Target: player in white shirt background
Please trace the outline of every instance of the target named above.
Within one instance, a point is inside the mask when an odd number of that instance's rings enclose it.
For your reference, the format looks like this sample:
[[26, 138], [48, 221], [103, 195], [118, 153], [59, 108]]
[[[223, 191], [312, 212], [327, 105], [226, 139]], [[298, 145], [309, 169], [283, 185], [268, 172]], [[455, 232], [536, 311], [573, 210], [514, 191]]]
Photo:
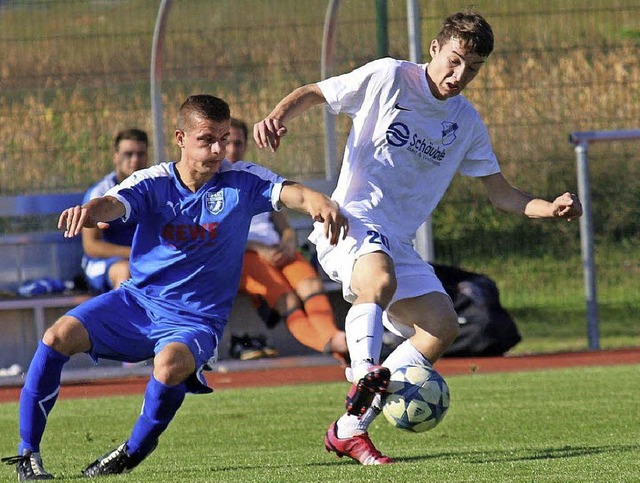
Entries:
[[[316, 229], [309, 238], [316, 244], [320, 263], [329, 276], [342, 283], [344, 298], [353, 304], [346, 317], [345, 324], [352, 371], [350, 380], [354, 383], [347, 397], [347, 412], [331, 425], [325, 437], [325, 447], [341, 456], [348, 456], [364, 464], [389, 464], [392, 459], [379, 453], [369, 438], [367, 428], [380, 411], [380, 395], [386, 388], [390, 372], [406, 364], [432, 365], [456, 339], [458, 322], [452, 303], [430, 265], [422, 260], [412, 244], [417, 229], [432, 213], [457, 172], [480, 179], [494, 208], [530, 218], [562, 218], [570, 221], [583, 213], [577, 195], [566, 192], [551, 202], [527, 194], [512, 186], [502, 175], [485, 126], [475, 108], [460, 94], [476, 76], [493, 49], [493, 32], [487, 21], [479, 13], [468, 11], [453, 14], [445, 19], [439, 32], [429, 45], [430, 63], [422, 64], [386, 58], [374, 61], [349, 73], [299, 87], [283, 98], [268, 116], [254, 126], [254, 137], [258, 147], [276, 151], [287, 132], [286, 123], [315, 105], [325, 104], [335, 113], [344, 113], [351, 117], [352, 124], [336, 189], [332, 195], [349, 218], [349, 235], [334, 248], [323, 242]], [[379, 357], [382, 343], [383, 323], [392, 331], [407, 338], [380, 366]]]

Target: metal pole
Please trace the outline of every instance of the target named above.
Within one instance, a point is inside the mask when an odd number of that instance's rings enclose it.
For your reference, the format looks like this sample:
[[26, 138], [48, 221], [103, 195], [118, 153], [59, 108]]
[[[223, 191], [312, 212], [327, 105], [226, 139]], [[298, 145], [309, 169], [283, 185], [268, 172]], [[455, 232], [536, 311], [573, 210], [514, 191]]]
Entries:
[[[321, 79], [325, 79], [332, 75], [334, 58], [335, 44], [335, 34], [337, 23], [337, 17], [340, 0], [330, 0], [326, 13], [323, 33], [321, 67]], [[329, 110], [328, 106], [324, 105], [323, 115], [325, 130], [324, 136], [325, 150], [325, 178], [328, 182], [334, 180], [337, 175], [336, 170], [336, 160], [337, 156], [335, 126], [335, 116]]]
[[640, 129], [629, 130], [583, 131], [570, 133], [569, 139], [575, 146], [579, 195], [583, 206], [583, 215], [580, 219], [581, 250], [583, 267], [584, 287], [587, 315], [587, 334], [590, 349], [595, 350], [600, 349], [599, 322], [596, 285], [596, 274], [594, 250], [594, 232], [592, 215], [587, 148], [590, 143], [619, 141], [640, 139]]
[[419, 6], [417, 0], [407, 0], [407, 11], [408, 31], [410, 55], [410, 60], [419, 64], [422, 60], [422, 49], [421, 36], [420, 19]]
[[588, 144], [585, 140], [575, 146], [577, 167], [578, 187], [579, 196], [583, 207], [583, 214], [580, 220], [581, 249], [584, 279], [587, 316], [587, 335], [590, 350], [600, 349], [599, 324], [596, 285], [596, 273], [594, 251], [594, 235], [592, 215], [588, 162], [587, 158]]
[[152, 116], [153, 128], [153, 143], [155, 159], [156, 164], [166, 161], [164, 147], [165, 146], [161, 85], [164, 54], [164, 39], [167, 21], [172, 4], [172, 0], [162, 0], [158, 12], [155, 25], [152, 45], [150, 77], [150, 92]]
[[376, 19], [377, 53], [378, 58], [382, 58], [388, 56], [388, 21], [387, 0], [376, 0]]
[[[416, 0], [407, 0], [407, 11], [408, 31], [410, 55], [410, 60], [417, 63], [422, 62], [422, 50], [420, 20], [419, 7]], [[435, 258], [435, 252], [433, 238], [431, 217], [420, 226], [416, 233], [414, 244], [416, 250], [425, 261], [433, 262]]]

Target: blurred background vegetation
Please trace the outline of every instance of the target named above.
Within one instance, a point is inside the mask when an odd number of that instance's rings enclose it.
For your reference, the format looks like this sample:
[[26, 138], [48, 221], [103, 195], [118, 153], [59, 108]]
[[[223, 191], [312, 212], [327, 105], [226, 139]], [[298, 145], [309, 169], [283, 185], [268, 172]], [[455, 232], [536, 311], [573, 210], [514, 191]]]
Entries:
[[[152, 37], [160, 0], [0, 0], [0, 195], [81, 191], [111, 169], [111, 144], [114, 133], [126, 126], [137, 126], [152, 132], [149, 77]], [[486, 122], [505, 176], [521, 189], [551, 199], [565, 190], [576, 191], [575, 154], [567, 138], [572, 131], [638, 128], [640, 116], [640, 2], [636, 0], [480, 0], [474, 5], [493, 25], [497, 47], [479, 76], [465, 92]], [[319, 80], [323, 26], [327, 0], [174, 0], [167, 27], [162, 91], [167, 156], [177, 156], [172, 136], [177, 108], [188, 95], [206, 91], [229, 101], [233, 115], [253, 123], [265, 116], [283, 95], [299, 85]], [[521, 351], [542, 349], [549, 333], [564, 339], [567, 347], [584, 348], [584, 307], [578, 224], [523, 220], [494, 211], [477, 182], [458, 176], [433, 217], [436, 260], [483, 272], [497, 280], [505, 305], [514, 312], [528, 344]], [[638, 310], [640, 306], [640, 142], [618, 142], [591, 146], [589, 150], [603, 338], [603, 346], [640, 345]], [[323, 111], [317, 108], [291, 123], [289, 136], [277, 156], [251, 148], [248, 157], [296, 180], [324, 178]], [[343, 73], [379, 56], [376, 0], [343, 0], [339, 7], [334, 74]], [[419, 1], [423, 59], [444, 15], [468, 6], [469, 1], [425, 0]], [[388, 55], [409, 58], [406, 2], [398, 0], [387, 4]], [[339, 159], [350, 125], [348, 117], [337, 118]]]

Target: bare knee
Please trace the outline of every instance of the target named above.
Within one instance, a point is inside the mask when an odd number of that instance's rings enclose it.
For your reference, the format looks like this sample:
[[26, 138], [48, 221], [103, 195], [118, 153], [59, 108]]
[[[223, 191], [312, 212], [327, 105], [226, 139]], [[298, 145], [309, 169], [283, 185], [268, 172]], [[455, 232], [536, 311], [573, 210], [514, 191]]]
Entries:
[[154, 369], [153, 374], [156, 380], [166, 385], [173, 386], [181, 383], [191, 374], [195, 371], [195, 360], [189, 348], [185, 344], [177, 342], [173, 342], [164, 347], [154, 358]]
[[397, 281], [394, 274], [388, 273], [380, 273], [375, 279], [369, 280], [365, 286], [361, 286], [358, 296], [363, 297], [375, 302], [382, 307], [386, 308], [392, 299], [397, 287]]
[[392, 299], [397, 287], [397, 283], [393, 261], [385, 254], [381, 252], [376, 252], [365, 255], [357, 260], [354, 266], [351, 282], [351, 289], [357, 296], [358, 302], [372, 302], [386, 308]]
[[46, 331], [42, 339], [43, 343], [60, 353], [69, 356], [82, 352], [90, 351], [91, 347], [90, 339], [87, 331], [80, 321], [74, 317], [68, 316], [62, 316], [57, 322]]
[[115, 289], [119, 288], [120, 284], [130, 278], [130, 273], [129, 262], [126, 260], [122, 260], [113, 264], [109, 269], [109, 279], [113, 288]]

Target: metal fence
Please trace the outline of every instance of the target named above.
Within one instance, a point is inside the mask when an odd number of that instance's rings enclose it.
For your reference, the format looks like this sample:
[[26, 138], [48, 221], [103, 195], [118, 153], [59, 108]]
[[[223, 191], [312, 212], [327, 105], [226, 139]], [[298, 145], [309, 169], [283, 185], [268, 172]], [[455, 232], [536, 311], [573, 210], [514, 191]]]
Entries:
[[[151, 44], [160, 0], [0, 0], [0, 195], [83, 190], [111, 168], [110, 148], [113, 135], [124, 126], [137, 126], [152, 132], [150, 89]], [[576, 189], [574, 154], [568, 139], [569, 132], [637, 128], [640, 117], [640, 0], [487, 0], [477, 5], [494, 27], [497, 47], [479, 76], [466, 91], [487, 124], [505, 176], [522, 189], [550, 198], [564, 189]], [[280, 98], [296, 86], [320, 79], [323, 28], [328, 0], [175, 0], [166, 27], [162, 95], [167, 157], [172, 158], [178, 153], [171, 140], [177, 109], [187, 95], [199, 92], [213, 93], [229, 101], [233, 115], [252, 123], [266, 115]], [[579, 264], [559, 267], [571, 281], [557, 296], [557, 301], [581, 295], [578, 231], [575, 227], [514, 219], [491, 210], [477, 182], [457, 178], [433, 218], [437, 260], [485, 270], [498, 279], [507, 271], [516, 285], [530, 282], [527, 304], [549, 301], [549, 294], [541, 295], [540, 279], [528, 280], [524, 257], [533, 265], [562, 249]], [[638, 287], [640, 272], [636, 240], [640, 239], [640, 183], [638, 143], [613, 143], [590, 152], [595, 233], [607, 251], [599, 260], [605, 273], [625, 272]], [[410, 58], [405, 1], [342, 0], [338, 16], [333, 73], [342, 73], [381, 55]], [[277, 157], [250, 148], [249, 157], [285, 175], [301, 180], [324, 177], [323, 113], [319, 108], [295, 120]], [[470, 3], [465, 1], [424, 0], [418, 2], [423, 58], [427, 62], [427, 47], [445, 15]], [[629, 284], [623, 282], [601, 292], [618, 304], [636, 304], [638, 293], [629, 293]], [[350, 124], [347, 118], [337, 118], [337, 166]], [[612, 245], [617, 253], [625, 246], [630, 256], [608, 257]], [[521, 291], [521, 286], [503, 288], [509, 304], [511, 289]]]

